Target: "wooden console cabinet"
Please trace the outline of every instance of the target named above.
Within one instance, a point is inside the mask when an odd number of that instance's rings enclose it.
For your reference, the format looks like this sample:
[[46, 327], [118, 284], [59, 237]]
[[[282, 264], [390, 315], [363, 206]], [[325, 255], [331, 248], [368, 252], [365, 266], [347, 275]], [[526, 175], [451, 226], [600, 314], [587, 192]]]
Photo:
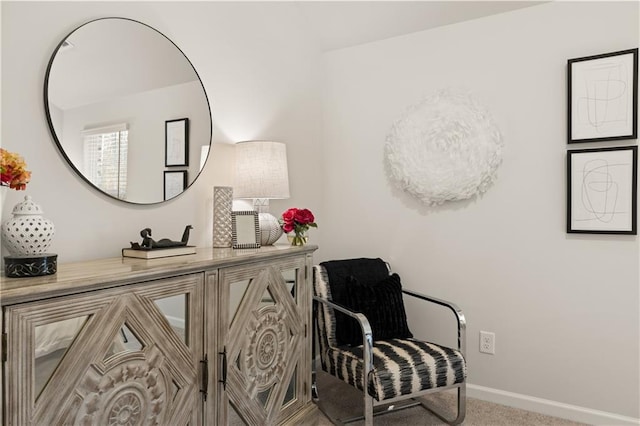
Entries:
[[197, 254], [149, 260], [118, 258], [59, 265], [56, 275], [33, 278], [0, 278], [0, 297], [2, 308], [2, 417], [4, 425], [218, 425], [235, 424], [258, 425], [299, 424], [315, 410], [311, 397], [311, 275], [313, 246], [293, 247], [283, 245], [246, 250], [199, 248]]

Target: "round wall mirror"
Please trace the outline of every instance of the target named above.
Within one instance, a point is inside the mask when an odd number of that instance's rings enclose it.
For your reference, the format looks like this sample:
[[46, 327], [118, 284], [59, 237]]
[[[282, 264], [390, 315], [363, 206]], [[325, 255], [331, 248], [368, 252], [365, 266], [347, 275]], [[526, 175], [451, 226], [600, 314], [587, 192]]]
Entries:
[[210, 107], [203, 85], [190, 61], [174, 43], [161, 33], [145, 24], [127, 18], [101, 18], [81, 25], [62, 40], [53, 53], [45, 75], [44, 100], [48, 123], [53, 137], [61, 152], [72, 168], [93, 187], [114, 198], [134, 204], [154, 204], [176, 197], [189, 187], [199, 175], [208, 157], [212, 134]]

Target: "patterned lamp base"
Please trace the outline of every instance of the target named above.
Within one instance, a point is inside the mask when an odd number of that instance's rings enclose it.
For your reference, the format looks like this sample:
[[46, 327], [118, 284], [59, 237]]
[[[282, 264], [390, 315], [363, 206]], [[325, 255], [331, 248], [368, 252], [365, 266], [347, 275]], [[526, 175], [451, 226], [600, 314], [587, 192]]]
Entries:
[[10, 255], [4, 257], [5, 269], [5, 276], [12, 278], [17, 278], [41, 276], [55, 274], [57, 271], [57, 254], [36, 254], [34, 255]]
[[259, 223], [261, 234], [261, 246], [271, 245], [275, 243], [280, 237], [284, 233], [277, 219], [272, 214], [268, 213], [259, 213]]

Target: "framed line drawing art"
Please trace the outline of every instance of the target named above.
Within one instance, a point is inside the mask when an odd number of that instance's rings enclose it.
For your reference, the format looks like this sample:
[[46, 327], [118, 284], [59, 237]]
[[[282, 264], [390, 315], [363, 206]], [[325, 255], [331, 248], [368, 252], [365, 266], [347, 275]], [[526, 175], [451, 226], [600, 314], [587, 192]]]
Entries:
[[189, 166], [189, 119], [187, 118], [178, 119], [165, 121], [165, 167], [180, 166]]
[[638, 76], [638, 48], [568, 60], [568, 143], [611, 141], [637, 138]]
[[260, 248], [261, 244], [260, 232], [258, 214], [256, 211], [231, 211], [232, 227], [232, 248], [235, 249]]
[[180, 194], [186, 189], [187, 183], [187, 170], [181, 170], [179, 171], [164, 171], [164, 200], [168, 200], [175, 197]]
[[626, 147], [613, 147], [578, 150], [568, 150], [567, 155], [567, 233], [625, 234], [637, 235], [637, 145]]

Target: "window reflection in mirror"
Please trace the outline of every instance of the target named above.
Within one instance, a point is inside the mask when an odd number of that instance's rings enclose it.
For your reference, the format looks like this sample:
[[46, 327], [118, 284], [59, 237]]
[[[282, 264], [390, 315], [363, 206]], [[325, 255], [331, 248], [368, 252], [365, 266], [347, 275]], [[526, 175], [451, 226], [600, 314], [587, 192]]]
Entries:
[[[185, 117], [189, 118], [189, 165], [180, 169], [188, 171], [189, 180], [187, 187], [197, 178], [204, 163], [200, 157], [202, 153], [209, 153], [201, 147], [210, 145], [212, 127], [208, 100], [202, 84], [192, 64], [174, 43], [155, 29], [136, 21], [123, 18], [102, 18], [82, 25], [65, 37], [52, 56], [45, 78], [45, 107], [51, 131], [62, 153], [79, 175], [97, 189], [112, 197], [136, 204], [150, 204], [163, 201], [163, 173], [165, 169], [165, 121]], [[95, 135], [106, 129], [105, 134], [114, 133], [116, 127], [120, 142], [87, 142], [87, 137]], [[127, 136], [127, 144], [122, 143], [122, 136]]]
[[116, 198], [126, 200], [127, 174], [128, 127], [125, 123], [120, 125], [105, 127], [83, 131], [83, 168], [82, 173], [96, 186], [104, 192]]

